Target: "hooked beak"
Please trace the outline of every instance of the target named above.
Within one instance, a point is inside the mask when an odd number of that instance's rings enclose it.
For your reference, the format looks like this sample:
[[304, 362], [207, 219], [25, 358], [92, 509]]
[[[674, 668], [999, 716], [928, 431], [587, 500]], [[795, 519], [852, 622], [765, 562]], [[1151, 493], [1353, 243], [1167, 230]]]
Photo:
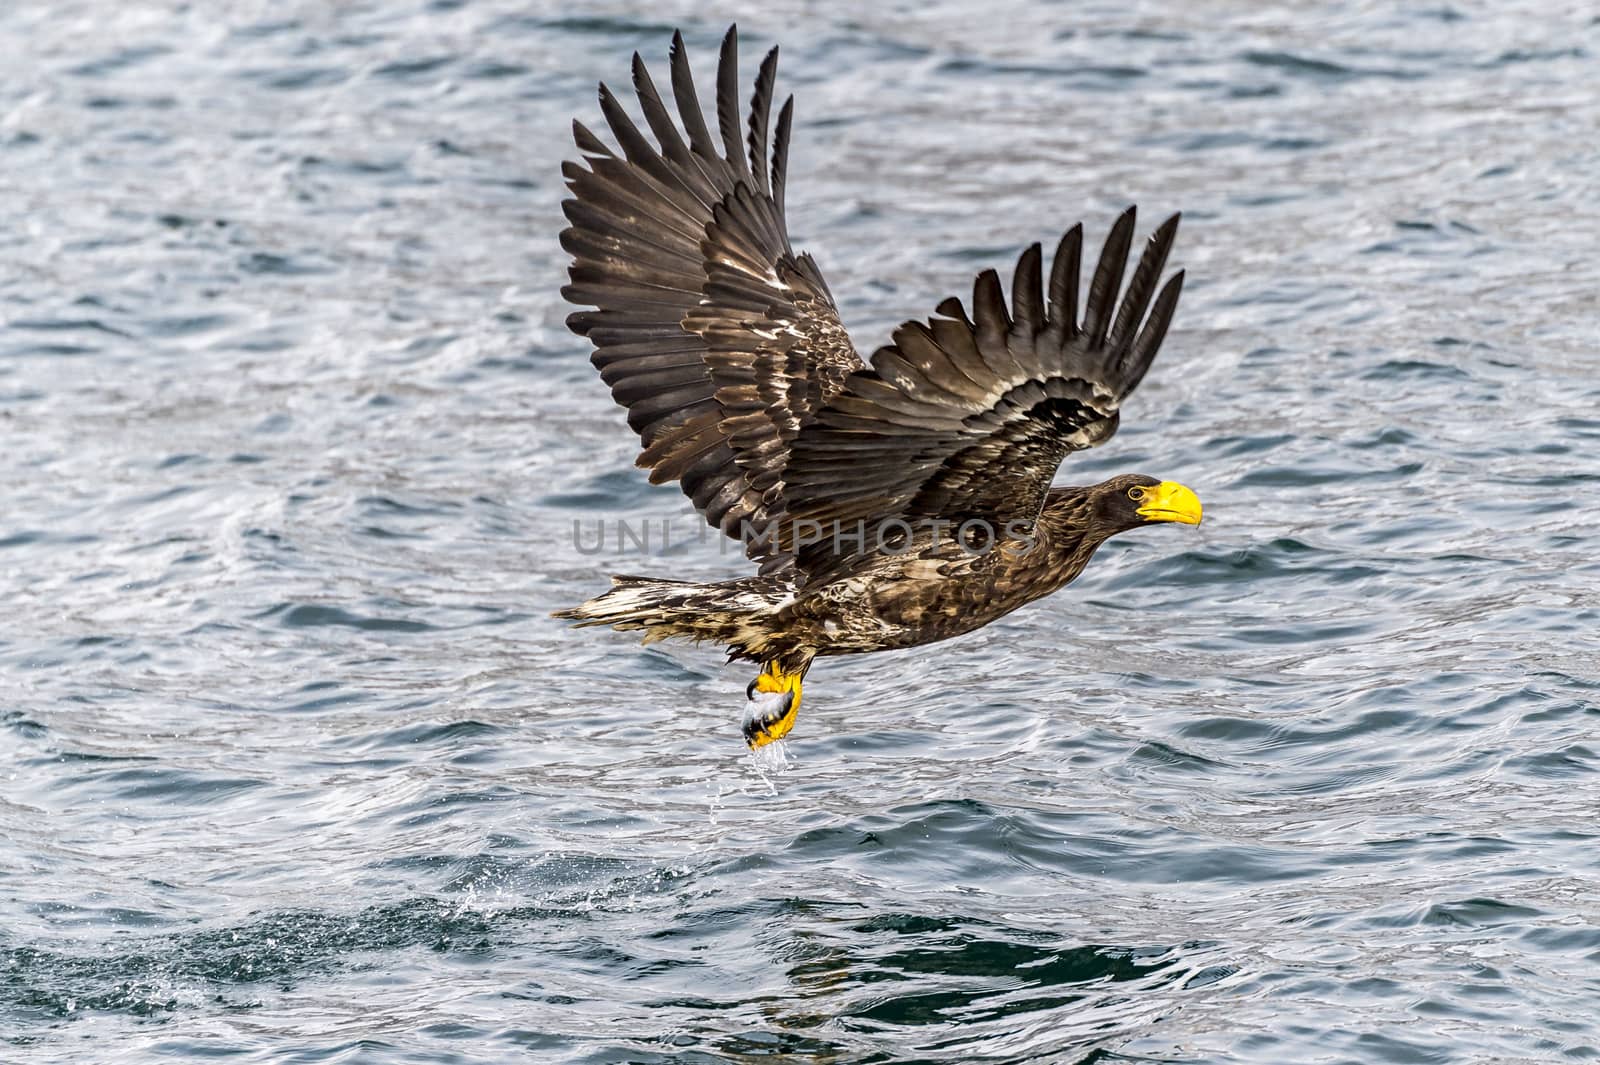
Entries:
[[1175, 482], [1163, 481], [1157, 485], [1146, 489], [1142, 504], [1135, 512], [1148, 522], [1175, 522], [1193, 525], [1201, 524], [1202, 517], [1202, 506], [1196, 494], [1186, 486]]

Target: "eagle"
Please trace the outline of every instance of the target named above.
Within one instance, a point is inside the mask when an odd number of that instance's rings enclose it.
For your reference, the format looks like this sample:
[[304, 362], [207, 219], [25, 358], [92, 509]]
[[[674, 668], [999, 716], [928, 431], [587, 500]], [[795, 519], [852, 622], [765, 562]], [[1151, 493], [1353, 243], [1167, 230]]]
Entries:
[[1132, 206], [1115, 219], [1086, 287], [1081, 282], [1083, 225], [1066, 230], [1045, 274], [1041, 244], [1030, 245], [1015, 262], [1008, 302], [995, 269], [977, 275], [969, 307], [947, 298], [926, 321], [907, 321], [865, 361], [857, 354], [816, 261], [791, 247], [784, 208], [794, 97], [772, 117], [778, 48], [760, 63], [746, 119], [742, 121], [736, 26], [722, 40], [715, 84], [715, 130], [705, 120], [681, 32], [671, 40], [669, 108], [637, 52], [630, 73], [648, 137], [603, 82], [598, 102], [615, 147], [574, 121], [579, 162], [566, 161], [563, 248], [571, 254], [568, 327], [593, 345], [592, 361], [642, 444], [637, 460], [654, 484], [677, 482], [709, 524], [741, 543], [758, 572], [716, 584], [618, 574], [607, 591], [555, 617], [644, 633], [644, 643], [671, 637], [725, 645], [730, 658], [760, 665], [747, 690], [742, 733], [753, 749], [780, 739], [793, 729], [807, 672], [816, 658], [913, 647], [971, 632], [1072, 582], [1108, 537], [1145, 525], [1202, 521], [1196, 493], [1176, 482], [1132, 473], [1080, 488], [1051, 485], [1067, 454], [1104, 443], [1118, 428], [1121, 405], [1145, 376], [1169, 328], [1185, 275], [1161, 279], [1180, 219], [1172, 214], [1149, 237], [1123, 287], [1137, 220]]

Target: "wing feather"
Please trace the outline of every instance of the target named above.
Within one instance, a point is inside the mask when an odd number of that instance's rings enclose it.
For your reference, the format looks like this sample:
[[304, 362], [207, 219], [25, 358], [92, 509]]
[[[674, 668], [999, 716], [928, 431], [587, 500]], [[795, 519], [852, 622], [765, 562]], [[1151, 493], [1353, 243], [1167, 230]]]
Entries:
[[1120, 354], [1126, 352], [1133, 337], [1133, 331], [1145, 317], [1165, 263], [1176, 230], [1177, 220], [1175, 216], [1166, 220], [1154, 233], [1129, 282], [1107, 342], [1109, 347]]
[[[1020, 326], [1029, 323], [1037, 323], [1046, 319], [1041, 288], [1041, 268], [1042, 246], [1036, 242], [1028, 247], [1018, 261], [1013, 277], [1012, 297], [1014, 322]], [[1031, 342], [1033, 338], [1019, 332], [1012, 338], [1016, 342]]]
[[771, 104], [779, 49], [775, 46], [766, 55], [760, 67], [750, 108], [748, 141], [749, 163], [757, 191], [770, 197], [771, 191], [768, 170], [768, 136]]
[[690, 165], [691, 153], [660, 96], [641, 56], [636, 51], [632, 57], [632, 76], [635, 92], [652, 133], [661, 147], [661, 153], [677, 170], [687, 186], [693, 188], [705, 204], [716, 200], [715, 191], [709, 182]]
[[787, 97], [781, 109], [774, 138], [774, 145], [770, 176], [772, 197], [775, 204], [780, 222], [785, 221], [785, 196], [786, 174], [793, 113], [793, 95]]
[[[594, 344], [593, 362], [641, 439], [639, 461], [655, 484], [676, 480], [711, 524], [736, 537], [747, 520], [759, 527], [784, 512], [783, 475], [792, 441], [849, 374], [862, 368], [815, 262], [790, 248], [782, 205], [794, 103], [790, 96], [771, 124], [778, 50], [767, 53], [756, 77], [747, 123], [741, 122], [736, 28], [722, 42], [715, 82], [715, 137], [702, 111], [682, 36], [675, 32], [669, 57], [673, 114], [637, 53], [630, 72], [645, 128], [641, 129], [606, 84], [599, 88], [599, 105], [615, 148], [578, 122], [572, 128], [583, 162], [562, 165], [572, 196], [563, 205], [569, 224], [560, 241], [574, 258], [564, 296], [579, 307], [567, 324]], [[767, 572], [785, 567], [789, 558], [758, 541], [746, 543]]]
[[1121, 215], [1110, 231], [1091, 281], [1083, 328], [1091, 348], [1098, 348], [1104, 345], [1115, 308], [1118, 292], [1125, 269], [1134, 226], [1134, 213], [1131, 209]]
[[722, 41], [717, 78], [717, 116], [724, 147], [724, 160], [739, 177], [749, 177], [740, 135], [740, 111], [738, 99], [738, 76], [737, 31], [735, 26], [729, 30]]
[[1058, 346], [1077, 336], [1079, 278], [1082, 242], [1082, 223], [1073, 226], [1062, 237], [1053, 259], [1049, 289], [1049, 315], [1047, 331], [1051, 342]]
[[[685, 45], [680, 32], [674, 31], [670, 53], [671, 80], [676, 104], [693, 153], [704, 160], [716, 160], [716, 150], [704, 118], [694, 83]], [[706, 171], [708, 179], [712, 171]]]

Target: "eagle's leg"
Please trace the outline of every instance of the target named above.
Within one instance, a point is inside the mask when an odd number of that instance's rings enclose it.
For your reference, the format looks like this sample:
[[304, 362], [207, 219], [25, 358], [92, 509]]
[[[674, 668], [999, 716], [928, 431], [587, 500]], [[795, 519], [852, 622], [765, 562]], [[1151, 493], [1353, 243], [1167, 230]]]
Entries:
[[801, 700], [804, 666], [794, 672], [786, 672], [782, 661], [775, 659], [766, 663], [761, 673], [747, 688], [748, 702], [742, 727], [748, 746], [757, 749], [784, 737], [794, 726]]

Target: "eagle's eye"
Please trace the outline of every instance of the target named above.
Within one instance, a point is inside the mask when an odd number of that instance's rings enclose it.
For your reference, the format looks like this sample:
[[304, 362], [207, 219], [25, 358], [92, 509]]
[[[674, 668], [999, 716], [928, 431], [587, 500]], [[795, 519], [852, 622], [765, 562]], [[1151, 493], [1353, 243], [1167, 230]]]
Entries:
[[1135, 502], [1139, 502], [1143, 500], [1147, 494], [1145, 488], [1141, 486], [1135, 486], [1127, 489], [1127, 495], [1129, 499]]

